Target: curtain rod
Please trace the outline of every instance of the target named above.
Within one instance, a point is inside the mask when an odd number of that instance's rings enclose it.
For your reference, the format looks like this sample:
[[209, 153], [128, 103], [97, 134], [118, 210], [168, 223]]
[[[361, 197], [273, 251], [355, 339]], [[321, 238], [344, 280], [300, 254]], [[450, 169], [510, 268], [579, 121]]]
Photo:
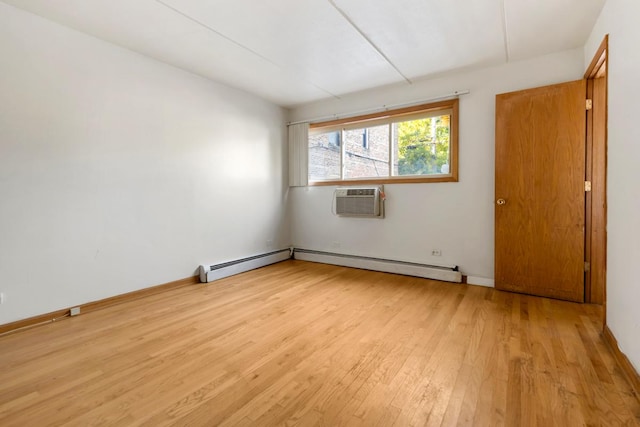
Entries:
[[431, 98], [418, 100], [406, 103], [386, 105], [379, 107], [356, 111], [345, 113], [341, 113], [308, 119], [292, 122], [288, 122], [287, 125], [292, 125], [304, 123], [312, 123], [353, 117], [364, 114], [371, 113], [382, 112], [394, 109], [413, 106], [429, 102], [451, 99], [463, 95], [469, 94], [470, 90], [461, 90], [459, 91], [455, 91], [451, 93]]

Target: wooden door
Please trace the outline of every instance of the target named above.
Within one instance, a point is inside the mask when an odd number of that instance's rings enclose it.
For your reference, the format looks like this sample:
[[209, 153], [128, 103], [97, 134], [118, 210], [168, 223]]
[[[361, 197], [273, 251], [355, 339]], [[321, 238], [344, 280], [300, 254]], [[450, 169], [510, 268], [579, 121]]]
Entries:
[[495, 233], [495, 285], [497, 289], [575, 301], [584, 302], [585, 174], [586, 81], [582, 80], [499, 95], [496, 98]]

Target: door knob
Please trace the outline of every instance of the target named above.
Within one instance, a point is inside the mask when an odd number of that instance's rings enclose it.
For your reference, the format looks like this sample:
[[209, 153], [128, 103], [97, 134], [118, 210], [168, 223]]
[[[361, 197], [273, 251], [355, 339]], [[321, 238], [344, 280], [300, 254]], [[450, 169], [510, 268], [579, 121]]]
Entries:
[[496, 203], [499, 205], [504, 205], [506, 204], [506, 200], [501, 198], [497, 199]]

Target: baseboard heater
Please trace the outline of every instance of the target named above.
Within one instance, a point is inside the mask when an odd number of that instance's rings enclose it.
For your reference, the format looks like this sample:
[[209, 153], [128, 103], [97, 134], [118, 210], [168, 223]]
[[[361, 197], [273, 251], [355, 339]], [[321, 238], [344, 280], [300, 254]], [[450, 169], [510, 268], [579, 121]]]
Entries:
[[293, 249], [289, 248], [244, 258], [217, 264], [205, 265], [200, 265], [199, 270], [201, 283], [206, 283], [223, 278], [286, 260], [292, 258]]
[[317, 251], [295, 248], [293, 251], [293, 257], [298, 260], [308, 261], [371, 270], [405, 275], [458, 283], [462, 283], [462, 275], [458, 270], [458, 266], [450, 267], [436, 266], [410, 262], [342, 254]]

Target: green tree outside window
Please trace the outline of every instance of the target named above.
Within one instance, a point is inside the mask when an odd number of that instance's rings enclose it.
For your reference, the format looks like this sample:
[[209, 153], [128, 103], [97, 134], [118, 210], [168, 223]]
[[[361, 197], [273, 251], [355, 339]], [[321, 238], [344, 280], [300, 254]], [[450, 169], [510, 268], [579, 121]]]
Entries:
[[446, 166], [443, 172], [443, 165], [449, 165], [450, 115], [400, 122], [397, 126], [398, 150], [398, 175], [427, 175], [447, 173]]

